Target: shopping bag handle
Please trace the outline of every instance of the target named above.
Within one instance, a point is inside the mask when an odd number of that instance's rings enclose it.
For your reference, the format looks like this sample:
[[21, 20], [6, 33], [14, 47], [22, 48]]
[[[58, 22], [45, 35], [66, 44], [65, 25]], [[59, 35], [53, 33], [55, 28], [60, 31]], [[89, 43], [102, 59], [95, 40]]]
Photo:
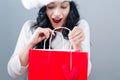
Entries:
[[[64, 27], [60, 27], [53, 29], [52, 33], [57, 32], [59, 32], [55, 30], [61, 29], [65, 29], [69, 31], [69, 32], [72, 31], [68, 28]], [[49, 42], [50, 46], [49, 44], [49, 50], [51, 45], [52, 41], [51, 43], [52, 39], [52, 34], [51, 34]], [[63, 47], [64, 50], [64, 41], [63, 36], [60, 35], [60, 36], [62, 39], [61, 38]], [[71, 50], [71, 43], [69, 47]]]
[[[49, 44], [49, 50], [50, 48], [52, 38], [52, 34], [55, 32], [58, 32], [55, 30], [60, 29], [65, 29], [69, 31], [70, 32], [72, 31], [68, 28], [64, 27], [59, 27], [54, 29], [53, 28], [52, 33], [50, 37]], [[71, 50], [70, 55], [70, 70], [72, 70], [72, 53], [71, 48], [72, 50], [71, 42], [70, 44], [70, 52]], [[45, 46], [46, 40], [44, 40], [44, 45], [43, 49], [45, 49]], [[64, 45], [64, 40], [62, 39], [63, 47]], [[60, 36], [61, 36], [61, 35], [60, 34]]]
[[[55, 32], [59, 32], [55, 30], [60, 29], [65, 29], [69, 31], [69, 32], [72, 31], [68, 28], [64, 27], [59, 27], [54, 29], [53, 28], [52, 33], [50, 37], [49, 44], [49, 49], [50, 49], [52, 38], [52, 34]], [[43, 50], [44, 48], [45, 50], [45, 45], [47, 40], [44, 40]], [[62, 39], [63, 47], [64, 47], [64, 40]], [[70, 50], [71, 48], [71, 43], [70, 45]], [[63, 38], [61, 35], [60, 36], [61, 38]], [[63, 49], [64, 49], [64, 48], [63, 48]]]

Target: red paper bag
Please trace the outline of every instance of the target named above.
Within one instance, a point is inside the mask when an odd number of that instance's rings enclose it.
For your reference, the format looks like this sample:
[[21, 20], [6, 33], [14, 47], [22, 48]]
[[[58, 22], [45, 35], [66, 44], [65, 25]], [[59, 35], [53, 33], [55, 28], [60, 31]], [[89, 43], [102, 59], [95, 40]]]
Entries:
[[[88, 62], [88, 56], [87, 52], [73, 51], [66, 51], [50, 50], [45, 50], [31, 49], [29, 52], [29, 59], [28, 76], [28, 80], [87, 80], [87, 76]], [[72, 56], [70, 55], [71, 53], [72, 55]]]

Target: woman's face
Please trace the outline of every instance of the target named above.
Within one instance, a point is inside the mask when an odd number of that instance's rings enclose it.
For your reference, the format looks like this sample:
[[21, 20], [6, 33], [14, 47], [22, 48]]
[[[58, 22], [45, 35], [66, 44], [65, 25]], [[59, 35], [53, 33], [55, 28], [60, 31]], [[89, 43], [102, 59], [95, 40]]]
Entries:
[[47, 5], [47, 9], [46, 12], [49, 19], [53, 27], [53, 28], [62, 27], [66, 22], [66, 20], [70, 10], [70, 3], [67, 1], [63, 1], [65, 2], [51, 2], [51, 3]]

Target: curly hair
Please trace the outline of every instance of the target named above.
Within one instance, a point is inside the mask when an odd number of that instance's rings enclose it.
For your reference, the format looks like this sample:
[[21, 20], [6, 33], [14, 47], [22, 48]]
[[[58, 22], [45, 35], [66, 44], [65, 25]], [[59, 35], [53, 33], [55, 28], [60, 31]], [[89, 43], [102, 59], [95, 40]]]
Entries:
[[[64, 27], [66, 27], [70, 29], [71, 30], [76, 26], [78, 25], [78, 21], [80, 20], [80, 16], [75, 3], [76, 2], [72, 1], [70, 3], [70, 11], [67, 17], [66, 23], [65, 23]], [[37, 20], [37, 23], [31, 28], [36, 29], [37, 27], [48, 28], [49, 27], [51, 29], [55, 29], [51, 26], [53, 25], [51, 24], [48, 17], [46, 13], [46, 6], [42, 7], [39, 11], [38, 16], [36, 20]], [[63, 29], [62, 32], [64, 38], [67, 39], [68, 39], [68, 34], [69, 32], [67, 30]], [[39, 42], [36, 46], [37, 49], [43, 49], [43, 47], [44, 41], [40, 41], [42, 42]], [[46, 42], [45, 47], [47, 50], [49, 47], [49, 38]]]

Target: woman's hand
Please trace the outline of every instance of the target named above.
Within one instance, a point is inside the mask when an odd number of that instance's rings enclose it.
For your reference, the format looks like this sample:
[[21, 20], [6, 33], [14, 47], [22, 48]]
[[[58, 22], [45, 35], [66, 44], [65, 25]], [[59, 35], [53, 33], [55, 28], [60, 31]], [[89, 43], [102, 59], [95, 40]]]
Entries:
[[45, 39], [48, 39], [50, 35], [52, 32], [53, 31], [49, 28], [42, 28], [38, 27], [35, 31], [32, 37], [29, 42], [32, 46], [33, 47], [38, 43]]
[[77, 27], [72, 28], [74, 29], [69, 33], [69, 38], [72, 45], [73, 49], [78, 49], [82, 51], [81, 44], [81, 43], [84, 39], [85, 38], [83, 30], [79, 27], [75, 26]]
[[31, 38], [23, 49], [20, 51], [19, 56], [20, 62], [22, 66], [26, 66], [28, 63], [28, 57], [29, 49], [31, 49], [39, 42], [40, 42], [45, 39], [48, 39], [50, 35], [52, 32], [53, 31], [49, 28], [42, 28], [38, 27], [35, 31]]

